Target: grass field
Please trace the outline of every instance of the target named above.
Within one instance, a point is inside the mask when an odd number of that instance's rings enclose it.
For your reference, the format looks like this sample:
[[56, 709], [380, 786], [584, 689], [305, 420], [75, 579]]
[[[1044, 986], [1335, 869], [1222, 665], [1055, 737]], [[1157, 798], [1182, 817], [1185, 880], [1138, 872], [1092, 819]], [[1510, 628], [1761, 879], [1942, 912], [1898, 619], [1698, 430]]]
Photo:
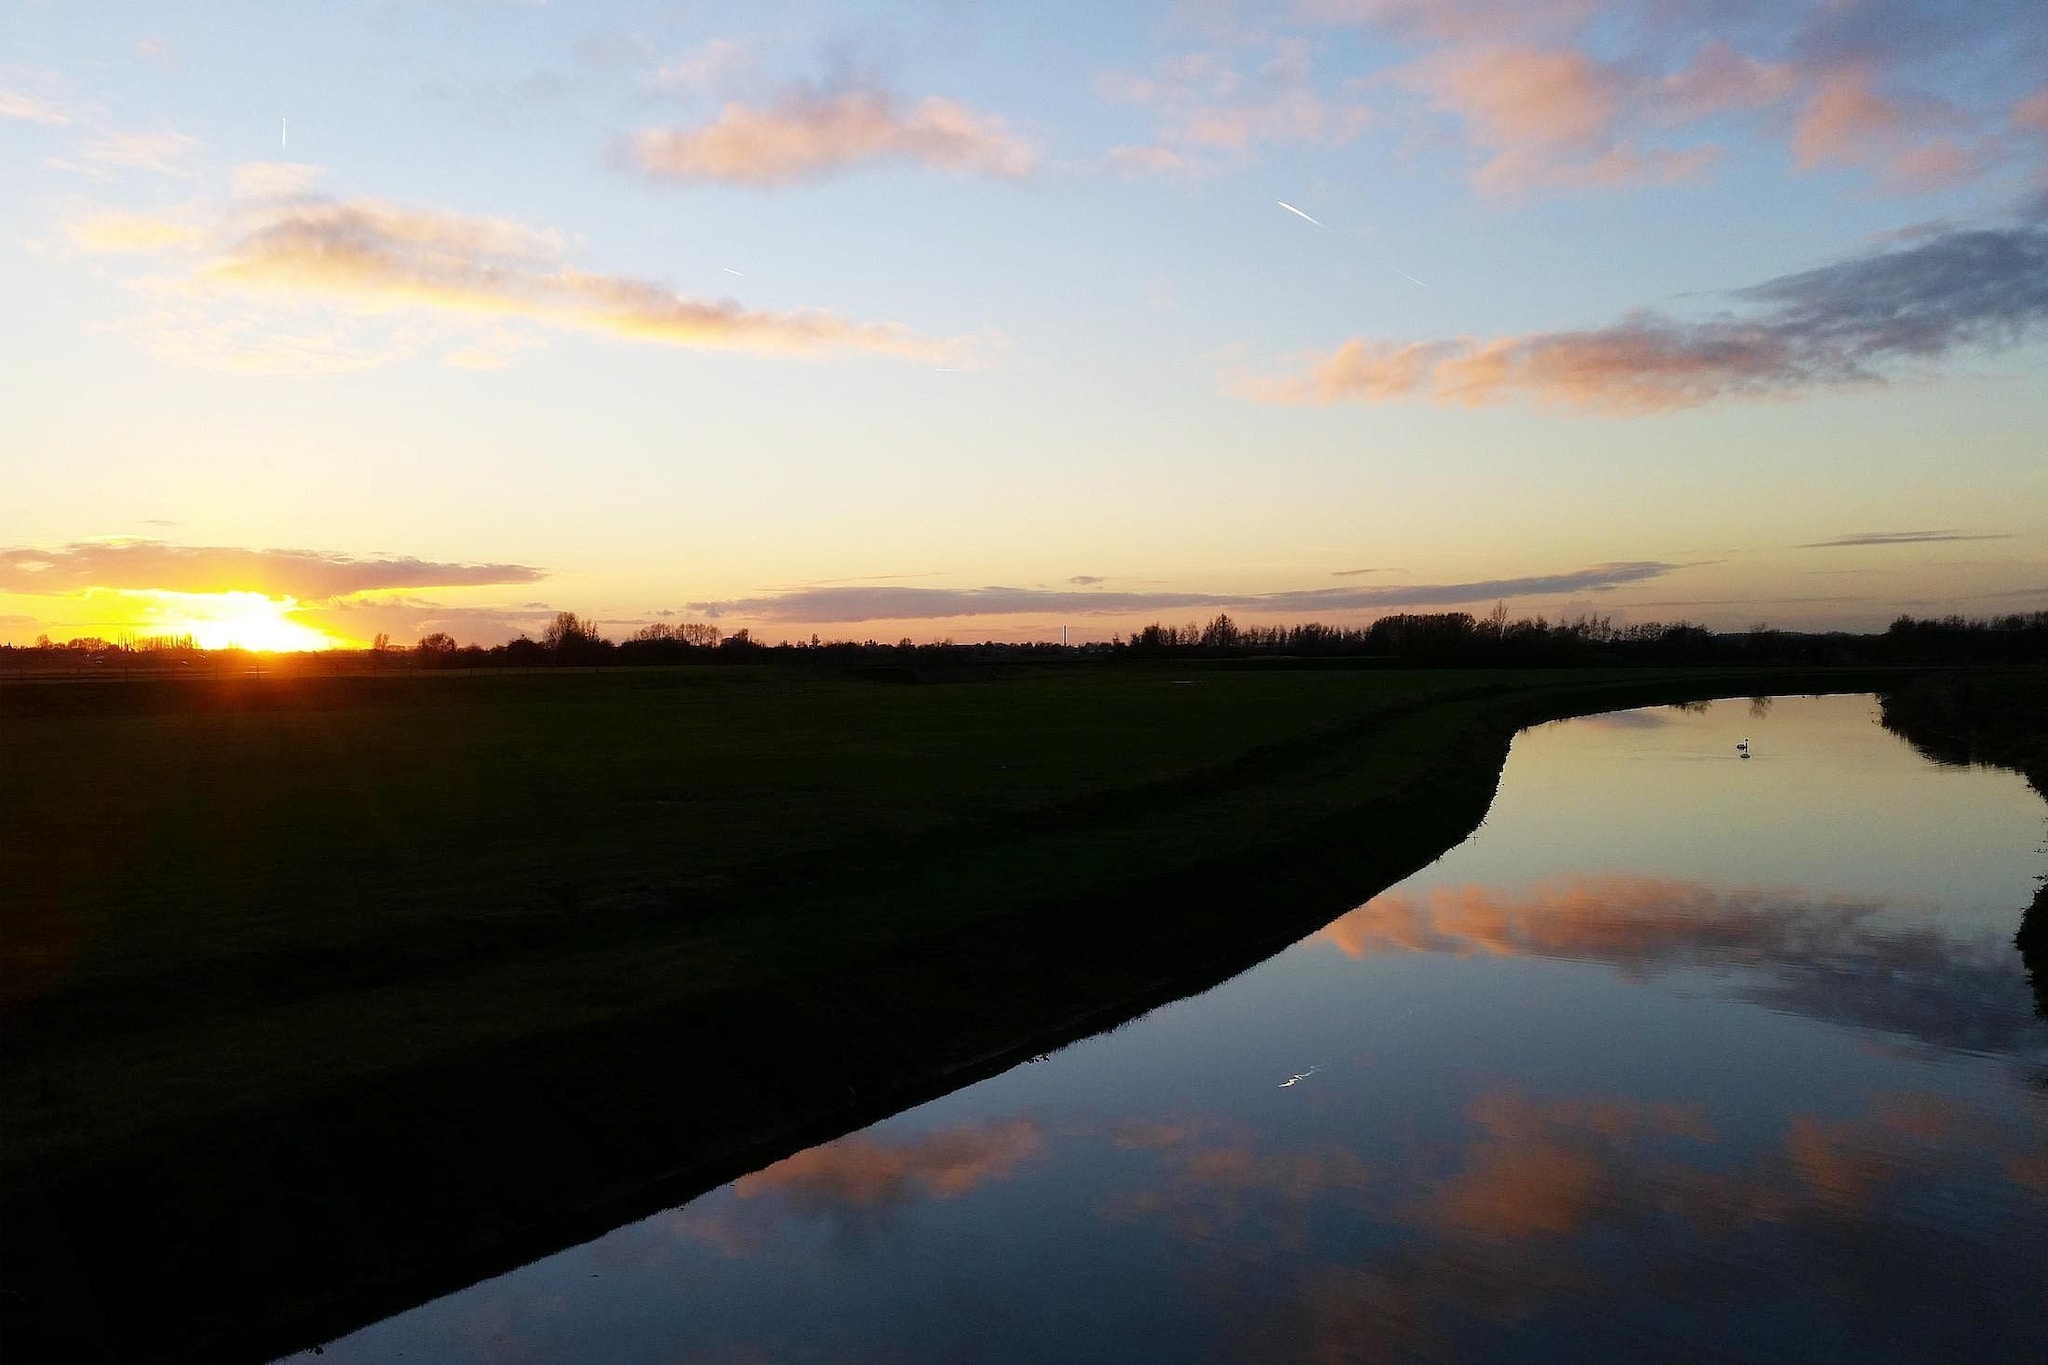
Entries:
[[1482, 815], [1514, 729], [1554, 716], [1676, 698], [1872, 686], [1872, 679], [1724, 673], [1453, 673], [1186, 665], [1028, 669], [981, 681], [922, 686], [787, 668], [17, 685], [0, 689], [0, 871], [4, 908], [4, 1345], [10, 1360], [261, 1358], [543, 1251], [1240, 969], [1434, 857]]

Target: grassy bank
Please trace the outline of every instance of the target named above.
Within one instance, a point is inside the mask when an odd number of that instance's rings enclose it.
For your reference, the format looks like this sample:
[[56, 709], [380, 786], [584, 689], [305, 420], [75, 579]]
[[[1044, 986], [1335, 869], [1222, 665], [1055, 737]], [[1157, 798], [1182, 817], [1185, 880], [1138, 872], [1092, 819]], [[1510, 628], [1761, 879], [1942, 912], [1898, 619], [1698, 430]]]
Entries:
[[33, 685], [0, 689], [0, 833], [7, 1044], [1, 1087], [6, 1351], [10, 1360], [257, 1358], [311, 1341], [689, 1195], [737, 1172], [1229, 975], [1428, 861], [1481, 818], [1516, 728], [1560, 715], [1715, 695], [1872, 688], [1879, 676], [1730, 672], [1452, 673], [1178, 666], [1068, 669], [928, 686], [780, 670]]

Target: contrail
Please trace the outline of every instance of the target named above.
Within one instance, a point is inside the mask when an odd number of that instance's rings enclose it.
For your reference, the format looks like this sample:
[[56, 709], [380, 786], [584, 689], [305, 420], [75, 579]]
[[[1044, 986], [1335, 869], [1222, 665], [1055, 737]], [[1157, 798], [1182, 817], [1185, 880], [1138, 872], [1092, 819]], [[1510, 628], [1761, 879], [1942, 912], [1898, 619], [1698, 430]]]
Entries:
[[281, 136], [280, 141], [281, 149], [288, 147], [288, 117], [282, 121], [281, 128]]
[[1276, 201], [1278, 206], [1326, 231], [1330, 231], [1328, 227], [1312, 216], [1285, 201]]
[[[1334, 231], [1317, 219], [1285, 201], [1276, 201], [1278, 206], [1328, 232]], [[1407, 272], [1389, 263], [1383, 262], [1390, 270], [1422, 288], [1429, 288], [1425, 283]]]

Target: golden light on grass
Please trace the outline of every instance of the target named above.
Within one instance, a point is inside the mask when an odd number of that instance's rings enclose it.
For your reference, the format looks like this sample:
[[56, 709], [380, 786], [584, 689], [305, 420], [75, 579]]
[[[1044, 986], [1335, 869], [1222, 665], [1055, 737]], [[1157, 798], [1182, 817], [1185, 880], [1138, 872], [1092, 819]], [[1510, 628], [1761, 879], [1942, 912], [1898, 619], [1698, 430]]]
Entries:
[[199, 646], [209, 649], [237, 648], [267, 652], [302, 652], [344, 647], [347, 643], [294, 618], [300, 604], [294, 596], [273, 597], [254, 591], [227, 591], [216, 593], [187, 593], [150, 589], [123, 594], [141, 601], [134, 628], [138, 634], [150, 636], [191, 636]]

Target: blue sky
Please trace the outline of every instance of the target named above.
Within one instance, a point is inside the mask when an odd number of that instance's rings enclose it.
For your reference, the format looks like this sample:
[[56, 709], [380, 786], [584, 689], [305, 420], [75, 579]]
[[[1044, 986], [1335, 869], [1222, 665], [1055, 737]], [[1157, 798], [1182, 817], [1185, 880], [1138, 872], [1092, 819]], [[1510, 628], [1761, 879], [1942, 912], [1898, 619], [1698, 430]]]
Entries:
[[0, 639], [148, 631], [257, 613], [335, 638], [506, 637], [570, 607], [623, 635], [645, 621], [709, 617], [775, 636], [1100, 637], [1156, 617], [1361, 620], [1394, 608], [1468, 607], [1797, 626], [1877, 626], [1900, 610], [1980, 613], [2048, 607], [2048, 268], [2048, 15], [2037, 5], [1599, 3], [1595, 0], [1318, 0], [1263, 6], [633, 5], [412, 0], [340, 5], [17, 5], [0, 51], [0, 278], [13, 305], [0, 356], [21, 389], [0, 415], [10, 494], [0, 506]]

